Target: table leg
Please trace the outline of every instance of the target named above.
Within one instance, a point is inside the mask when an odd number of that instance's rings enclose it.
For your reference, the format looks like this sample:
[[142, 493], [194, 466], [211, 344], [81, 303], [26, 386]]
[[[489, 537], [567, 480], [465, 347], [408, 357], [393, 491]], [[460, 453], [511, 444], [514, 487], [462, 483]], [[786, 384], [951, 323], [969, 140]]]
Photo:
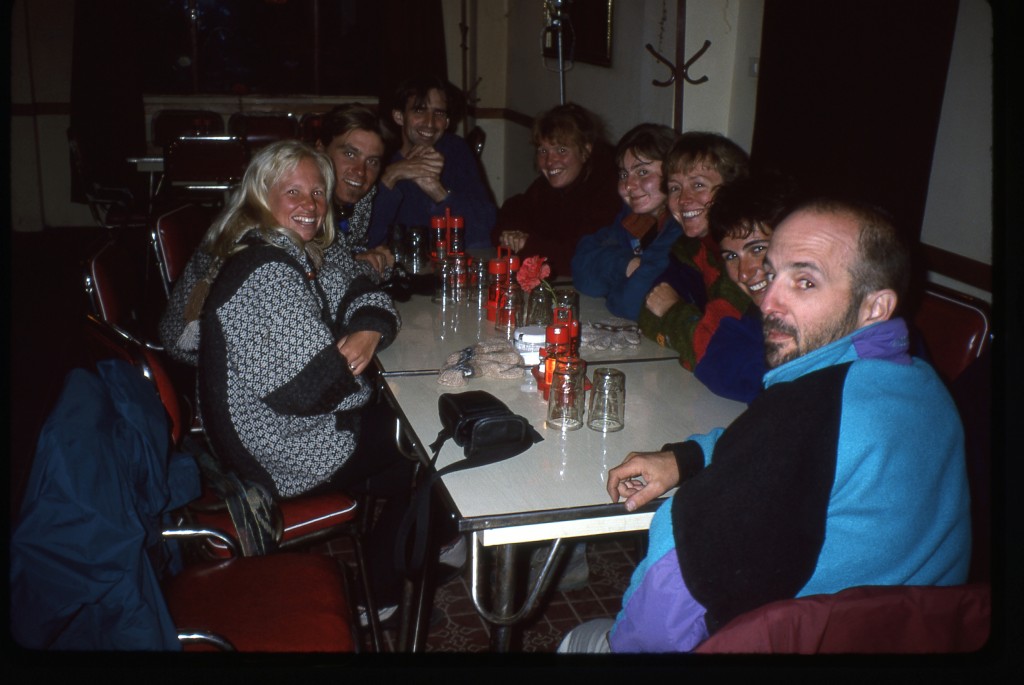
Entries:
[[[495, 550], [497, 583], [493, 590], [493, 598], [495, 610], [500, 616], [509, 616], [515, 613], [514, 607], [515, 583], [515, 545], [500, 545]], [[491, 640], [491, 649], [496, 652], [508, 652], [510, 647], [512, 632], [512, 625], [494, 625]]]

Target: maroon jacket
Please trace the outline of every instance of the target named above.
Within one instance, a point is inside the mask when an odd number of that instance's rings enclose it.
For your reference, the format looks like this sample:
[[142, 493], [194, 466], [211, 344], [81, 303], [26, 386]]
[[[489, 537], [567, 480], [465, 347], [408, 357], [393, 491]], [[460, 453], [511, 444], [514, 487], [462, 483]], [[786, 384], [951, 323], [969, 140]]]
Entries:
[[577, 243], [581, 237], [612, 223], [623, 204], [617, 192], [617, 172], [611, 160], [602, 155], [603, 162], [595, 154], [590, 164], [570, 186], [562, 189], [553, 189], [544, 177], [540, 176], [522, 193], [508, 198], [500, 209], [492, 235], [492, 244], [498, 244], [498, 237], [504, 230], [516, 230], [528, 233], [529, 237], [519, 256], [525, 257], [536, 255], [547, 257], [552, 270], [552, 278], [571, 276], [571, 260]]

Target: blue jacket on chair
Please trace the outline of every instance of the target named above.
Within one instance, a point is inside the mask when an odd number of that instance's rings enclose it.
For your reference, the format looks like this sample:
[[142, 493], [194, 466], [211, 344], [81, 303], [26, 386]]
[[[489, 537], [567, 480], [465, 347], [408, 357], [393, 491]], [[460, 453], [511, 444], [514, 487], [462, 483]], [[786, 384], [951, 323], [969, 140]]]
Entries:
[[20, 516], [12, 534], [10, 579], [12, 636], [23, 648], [63, 650], [180, 650], [177, 634], [159, 585], [162, 574], [174, 572], [181, 562], [161, 538], [161, 524], [167, 513], [200, 496], [199, 470], [192, 456], [171, 450], [169, 420], [153, 386], [131, 365], [116, 359], [97, 363], [98, 375], [80, 368], [70, 371], [57, 404], [42, 429]]

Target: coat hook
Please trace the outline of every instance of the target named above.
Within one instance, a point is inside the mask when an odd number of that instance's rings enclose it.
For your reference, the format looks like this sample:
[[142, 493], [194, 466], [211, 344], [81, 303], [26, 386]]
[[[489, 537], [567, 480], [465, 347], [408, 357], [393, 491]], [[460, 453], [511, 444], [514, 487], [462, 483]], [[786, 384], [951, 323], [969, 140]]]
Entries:
[[678, 71], [674, 64], [654, 49], [653, 45], [649, 43], [644, 46], [658, 61], [669, 68], [671, 72], [670, 78], [666, 81], [652, 80], [653, 84], [660, 87], [666, 87], [671, 85], [676, 81], [677, 71], [688, 82], [695, 85], [708, 81], [708, 77], [705, 75], [695, 80], [689, 77], [688, 71], [695, 61], [701, 57], [711, 45], [710, 40], [705, 40], [703, 45]]
[[675, 65], [655, 50], [652, 44], [648, 43], [645, 46], [648, 51], [660, 62], [665, 65], [670, 69], [671, 73], [669, 80], [665, 81], [660, 81], [656, 79], [652, 80], [653, 84], [660, 87], [666, 87], [674, 83], [676, 76], [676, 70]]
[[708, 79], [707, 74], [696, 80], [690, 78], [688, 71], [692, 64], [704, 54], [711, 45], [710, 40], [705, 40], [703, 46], [682, 66], [682, 75], [685, 80], [690, 83], [696, 85], [707, 81]]

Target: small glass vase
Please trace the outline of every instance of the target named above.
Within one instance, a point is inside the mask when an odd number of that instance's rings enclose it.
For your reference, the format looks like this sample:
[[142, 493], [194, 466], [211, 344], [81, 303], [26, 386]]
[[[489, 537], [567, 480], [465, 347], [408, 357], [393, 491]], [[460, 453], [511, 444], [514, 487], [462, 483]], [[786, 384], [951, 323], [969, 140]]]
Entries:
[[531, 290], [523, 299], [523, 309], [522, 326], [546, 326], [552, 323], [553, 309], [553, 297], [548, 289], [538, 285]]

